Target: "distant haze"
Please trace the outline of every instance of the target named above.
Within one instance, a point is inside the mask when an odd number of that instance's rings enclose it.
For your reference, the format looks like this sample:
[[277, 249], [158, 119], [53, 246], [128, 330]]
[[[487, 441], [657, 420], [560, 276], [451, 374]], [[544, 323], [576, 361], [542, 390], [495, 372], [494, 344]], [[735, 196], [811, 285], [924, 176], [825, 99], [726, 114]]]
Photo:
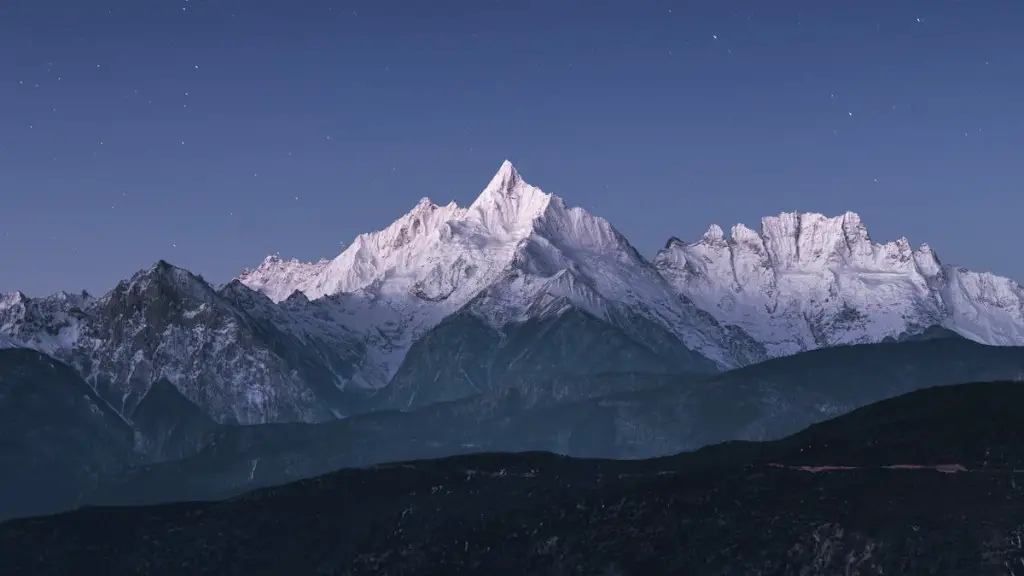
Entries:
[[760, 217], [795, 210], [835, 214], [858, 211], [876, 242], [907, 236], [915, 247], [927, 241], [943, 261], [1024, 279], [1020, 246], [1024, 78], [1024, 2], [859, 1], [590, 2], [409, 0], [164, 2], [53, 0], [0, 4], [0, 292], [106, 291], [120, 279], [162, 258], [222, 283], [272, 252], [311, 260], [336, 255], [356, 234], [385, 226], [425, 197], [469, 204], [507, 157], [529, 182], [609, 219], [649, 258], [672, 236], [695, 240], [712, 224], [759, 226]]

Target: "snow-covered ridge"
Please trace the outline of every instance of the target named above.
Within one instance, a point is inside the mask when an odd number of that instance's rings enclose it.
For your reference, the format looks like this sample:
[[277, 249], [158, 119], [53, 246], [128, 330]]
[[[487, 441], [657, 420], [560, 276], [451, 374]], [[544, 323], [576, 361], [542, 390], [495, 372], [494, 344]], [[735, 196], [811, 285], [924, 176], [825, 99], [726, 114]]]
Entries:
[[[382, 230], [361, 234], [336, 258], [315, 263], [305, 263], [295, 260], [284, 261], [272, 256], [254, 271], [243, 272], [238, 279], [251, 288], [262, 291], [275, 301], [282, 301], [298, 290], [311, 299], [375, 288], [374, 284], [387, 277], [386, 288], [390, 291], [406, 292], [418, 285], [426, 289], [427, 298], [444, 296], [448, 286], [432, 292], [426, 284], [446, 284], [444, 276], [460, 259], [461, 251], [492, 260], [507, 260], [516, 243], [530, 234], [532, 224], [544, 211], [550, 201], [550, 196], [522, 181], [512, 165], [507, 160], [470, 208], [462, 208], [453, 202], [445, 206], [436, 205], [428, 198], [421, 199], [413, 209]], [[485, 286], [493, 277], [481, 280]]]
[[654, 259], [660, 271], [679, 291], [725, 324], [738, 325], [766, 345], [771, 355], [782, 355], [827, 345], [877, 341], [938, 323], [975, 340], [996, 345], [1024, 344], [1024, 292], [1013, 280], [944, 265], [926, 243], [915, 251], [904, 237], [887, 243], [873, 242], [859, 215], [849, 212], [834, 218], [815, 213], [789, 213], [763, 218], [759, 233], [741, 224], [733, 226], [728, 236], [715, 224], [697, 241], [687, 244], [673, 237]]

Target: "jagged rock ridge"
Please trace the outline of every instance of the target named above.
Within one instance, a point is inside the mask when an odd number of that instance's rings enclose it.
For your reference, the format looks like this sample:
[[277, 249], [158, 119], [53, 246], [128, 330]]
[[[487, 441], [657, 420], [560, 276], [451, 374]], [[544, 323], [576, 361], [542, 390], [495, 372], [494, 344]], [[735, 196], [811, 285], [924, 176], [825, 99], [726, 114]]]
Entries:
[[311, 322], [300, 322], [260, 294], [234, 284], [217, 291], [199, 277], [162, 261], [122, 282], [102, 297], [59, 295], [36, 299], [19, 294], [9, 295], [0, 302], [0, 331], [21, 345], [43, 351], [74, 366], [98, 393], [128, 420], [154, 383], [164, 378], [178, 388], [185, 397], [218, 421], [248, 423], [285, 420], [321, 420], [342, 416], [349, 405], [344, 385], [354, 372], [361, 353], [359, 340], [334, 323], [330, 339]]
[[770, 355], [777, 356], [824, 346], [881, 341], [940, 325], [976, 341], [994, 345], [1019, 345], [1024, 343], [1024, 288], [1006, 278], [942, 264], [927, 243], [914, 250], [905, 238], [883, 244], [872, 241], [859, 215], [849, 212], [832, 219], [816, 213], [789, 213], [763, 218], [759, 233], [739, 223], [727, 235], [715, 224], [697, 242], [687, 243], [673, 237], [654, 259], [660, 271], [683, 294], [724, 324], [740, 327], [766, 346]]

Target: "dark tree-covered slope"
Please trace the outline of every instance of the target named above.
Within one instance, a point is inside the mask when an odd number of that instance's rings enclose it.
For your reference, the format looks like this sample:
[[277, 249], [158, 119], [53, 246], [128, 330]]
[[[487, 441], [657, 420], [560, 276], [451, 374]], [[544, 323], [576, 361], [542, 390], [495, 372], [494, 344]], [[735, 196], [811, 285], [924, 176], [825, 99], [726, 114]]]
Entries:
[[1024, 386], [1005, 382], [931, 388], [869, 406], [774, 443], [732, 442], [677, 456], [638, 461], [581, 460], [541, 453], [483, 454], [344, 471], [220, 502], [167, 505], [148, 508], [93, 508], [48, 518], [14, 521], [0, 527], [0, 571], [35, 575], [77, 573], [212, 574], [538, 574], [698, 575], [879, 574], [1005, 575], [1024, 560], [1024, 426], [1017, 409], [1024, 401]]
[[546, 451], [585, 457], [638, 458], [662, 456], [730, 440], [767, 440], [781, 438], [811, 424], [876, 401], [927, 386], [987, 380], [1014, 380], [1024, 375], [1024, 348], [984, 346], [961, 338], [890, 344], [861, 345], [818, 350], [775, 360], [711, 377], [631, 373], [565, 376], [517, 382], [514, 386], [471, 398], [428, 406], [415, 411], [368, 414], [326, 424], [226, 427], [217, 432], [203, 451], [183, 461], [144, 466], [111, 480], [88, 499], [95, 503], [138, 504], [227, 497], [254, 488], [275, 485], [348, 467], [484, 451]]
[[25, 349], [2, 349], [0, 353], [0, 519], [65, 510], [79, 503], [83, 495], [92, 490], [99, 478], [110, 474], [132, 461], [133, 432], [127, 423], [83, 381], [74, 369], [38, 352]]

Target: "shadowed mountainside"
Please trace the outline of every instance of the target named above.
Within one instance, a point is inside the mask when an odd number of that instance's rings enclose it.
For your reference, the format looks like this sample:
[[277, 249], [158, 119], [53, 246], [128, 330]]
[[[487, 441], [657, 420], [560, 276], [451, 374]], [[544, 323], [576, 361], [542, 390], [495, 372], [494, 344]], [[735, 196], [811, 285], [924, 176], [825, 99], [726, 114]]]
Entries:
[[79, 504], [83, 495], [94, 487], [99, 479], [133, 461], [133, 432], [130, 426], [68, 366], [34, 350], [12, 348], [0, 350], [0, 519], [23, 515], [62, 511]]
[[[221, 428], [200, 453], [184, 460], [144, 466], [110, 480], [87, 501], [104, 504], [140, 504], [228, 497], [249, 489], [280, 484], [349, 467], [485, 451], [547, 451], [581, 457], [640, 458], [662, 456], [730, 440], [767, 440], [780, 438], [816, 422], [873, 402], [927, 386], [989, 380], [1016, 380], [1024, 376], [1024, 348], [983, 346], [963, 339], [938, 340], [829, 348], [778, 359], [705, 379], [667, 375], [611, 374], [589, 377], [573, 376], [520, 382], [510, 388], [464, 400], [437, 404], [409, 412], [380, 412], [317, 425], [280, 425]], [[581, 401], [562, 402], [588, 393], [597, 397]]]

